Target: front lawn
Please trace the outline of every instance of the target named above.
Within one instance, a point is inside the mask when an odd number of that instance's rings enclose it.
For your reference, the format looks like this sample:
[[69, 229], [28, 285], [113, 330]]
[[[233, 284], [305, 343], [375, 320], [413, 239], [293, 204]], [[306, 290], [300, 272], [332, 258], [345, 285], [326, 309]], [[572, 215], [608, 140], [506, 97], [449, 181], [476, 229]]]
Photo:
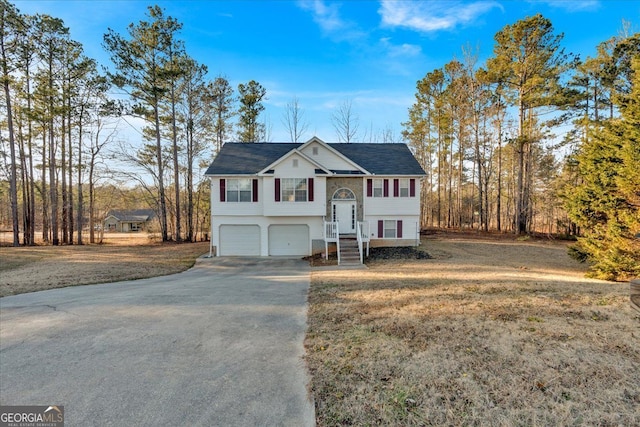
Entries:
[[434, 259], [414, 260], [382, 260], [370, 262], [368, 270], [312, 272], [308, 331], [305, 344], [319, 426], [354, 425], [489, 425], [493, 426], [572, 425], [640, 425], [640, 315], [629, 308], [628, 284], [597, 281], [583, 278], [585, 267], [567, 257], [565, 244], [500, 240], [426, 239], [423, 247]]

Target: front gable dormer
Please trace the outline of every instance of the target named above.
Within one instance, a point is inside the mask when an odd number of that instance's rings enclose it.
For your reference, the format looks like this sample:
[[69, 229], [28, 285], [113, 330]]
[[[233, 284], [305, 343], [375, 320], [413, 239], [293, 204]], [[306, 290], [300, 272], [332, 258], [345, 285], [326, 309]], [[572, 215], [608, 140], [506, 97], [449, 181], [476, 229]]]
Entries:
[[303, 176], [327, 175], [332, 173], [322, 165], [307, 156], [302, 152], [297, 149], [293, 149], [257, 173], [261, 176], [298, 177]]
[[368, 171], [321, 140], [316, 137], [314, 137], [298, 148], [298, 151], [302, 152], [310, 159], [321, 165], [335, 175], [371, 175]]

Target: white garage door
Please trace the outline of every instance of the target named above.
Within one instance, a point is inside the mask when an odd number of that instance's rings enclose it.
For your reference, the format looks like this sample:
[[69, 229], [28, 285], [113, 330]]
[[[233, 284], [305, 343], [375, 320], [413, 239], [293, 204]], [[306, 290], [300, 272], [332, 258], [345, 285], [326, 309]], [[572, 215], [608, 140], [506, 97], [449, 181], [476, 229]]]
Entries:
[[309, 255], [310, 248], [309, 239], [309, 227], [306, 225], [271, 225], [269, 228], [269, 255], [276, 256], [304, 256]]
[[260, 256], [260, 229], [258, 225], [220, 225], [220, 255], [225, 256]]

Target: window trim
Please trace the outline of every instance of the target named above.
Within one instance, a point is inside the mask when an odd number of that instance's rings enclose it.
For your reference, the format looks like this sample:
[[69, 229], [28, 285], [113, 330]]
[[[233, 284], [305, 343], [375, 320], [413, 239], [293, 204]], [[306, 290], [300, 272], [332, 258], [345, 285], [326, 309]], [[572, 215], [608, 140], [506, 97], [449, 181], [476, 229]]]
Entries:
[[[403, 239], [403, 220], [389, 219], [378, 220], [378, 239]], [[394, 223], [393, 230], [394, 230], [393, 236], [387, 236], [387, 232], [393, 229], [389, 226], [387, 226], [387, 223]]]
[[376, 198], [380, 198], [384, 197], [384, 179], [375, 178], [373, 179], [372, 180], [372, 197]]
[[[399, 188], [398, 196], [404, 198], [410, 197], [410, 179], [406, 178], [401, 178], [397, 180], [400, 182], [398, 186]], [[407, 194], [403, 194], [403, 189], [406, 193]], [[403, 183], [407, 185], [403, 187]]]
[[[220, 202], [229, 203], [251, 203], [258, 202], [258, 180], [250, 178], [220, 178]], [[248, 200], [241, 200], [241, 192], [240, 181], [249, 181], [249, 190], [250, 195]], [[229, 191], [237, 192], [237, 200], [229, 201]], [[237, 182], [236, 186], [237, 190], [229, 190], [231, 181]], [[247, 192], [247, 190], [242, 190], [242, 192]]]
[[[314, 200], [314, 178], [275, 178], [275, 201], [278, 202], [296, 203], [313, 202]], [[298, 183], [293, 186], [293, 194], [288, 194], [285, 198], [285, 192], [290, 190], [288, 187], [291, 181], [297, 181]], [[305, 191], [304, 199], [298, 198], [296, 193], [300, 191], [300, 196], [302, 191]], [[305, 190], [297, 189], [303, 180], [305, 183]], [[293, 196], [293, 200], [291, 200], [291, 195]]]

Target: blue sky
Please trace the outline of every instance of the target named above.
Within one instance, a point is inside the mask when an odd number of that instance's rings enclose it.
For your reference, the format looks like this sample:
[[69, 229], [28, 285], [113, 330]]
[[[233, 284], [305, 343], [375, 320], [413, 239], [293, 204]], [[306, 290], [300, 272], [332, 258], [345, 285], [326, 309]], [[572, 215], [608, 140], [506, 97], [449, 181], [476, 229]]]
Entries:
[[359, 119], [359, 139], [369, 142], [371, 136], [388, 127], [399, 138], [402, 123], [407, 117], [407, 110], [413, 102], [416, 81], [455, 57], [462, 58], [461, 48], [467, 45], [478, 46], [480, 63], [492, 54], [494, 34], [505, 26], [525, 17], [540, 13], [551, 20], [557, 32], [565, 35], [563, 44], [566, 50], [584, 57], [594, 55], [597, 44], [617, 34], [622, 29], [622, 19], [631, 22], [633, 32], [640, 31], [640, 0], [591, 0], [467, 1], [445, 0], [417, 1], [330, 1], [326, 0], [276, 1], [206, 1], [68, 0], [60, 1], [27, 0], [12, 2], [24, 13], [45, 13], [62, 19], [70, 29], [72, 38], [83, 43], [86, 53], [104, 65], [111, 64], [101, 45], [103, 34], [110, 28], [125, 35], [127, 24], [145, 19], [147, 5], [158, 4], [184, 25], [181, 35], [191, 56], [208, 67], [211, 79], [220, 74], [227, 77], [234, 87], [253, 79], [261, 83], [267, 90], [264, 118], [270, 124], [272, 141], [290, 141], [283, 122], [284, 105], [296, 96], [309, 126], [305, 139], [315, 135], [329, 142], [338, 140], [330, 118], [339, 105], [349, 100]]

